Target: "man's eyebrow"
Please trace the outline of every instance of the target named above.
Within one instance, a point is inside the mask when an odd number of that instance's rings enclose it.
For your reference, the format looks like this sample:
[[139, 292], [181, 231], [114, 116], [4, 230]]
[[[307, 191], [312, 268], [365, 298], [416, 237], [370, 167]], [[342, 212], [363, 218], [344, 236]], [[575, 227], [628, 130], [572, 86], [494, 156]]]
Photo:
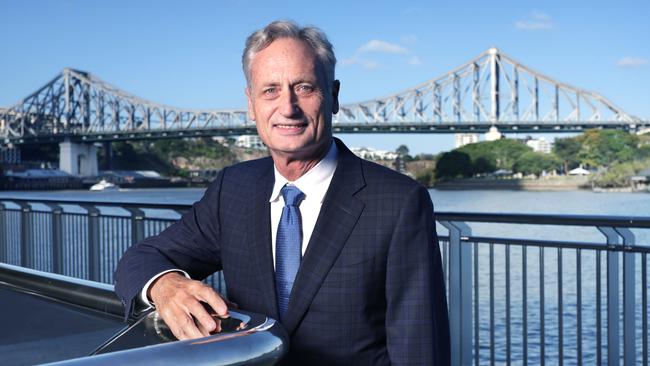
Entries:
[[318, 80], [317, 78], [301, 77], [292, 81], [291, 84], [294, 85], [302, 83], [305, 83], [318, 84]]

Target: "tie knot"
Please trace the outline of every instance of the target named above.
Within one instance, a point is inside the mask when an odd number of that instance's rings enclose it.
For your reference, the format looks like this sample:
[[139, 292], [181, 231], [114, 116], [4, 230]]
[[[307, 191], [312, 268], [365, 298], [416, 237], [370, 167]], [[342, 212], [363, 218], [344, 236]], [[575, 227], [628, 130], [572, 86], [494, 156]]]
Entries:
[[304, 197], [304, 193], [300, 191], [296, 186], [285, 185], [281, 190], [285, 204], [285, 206], [298, 206]]

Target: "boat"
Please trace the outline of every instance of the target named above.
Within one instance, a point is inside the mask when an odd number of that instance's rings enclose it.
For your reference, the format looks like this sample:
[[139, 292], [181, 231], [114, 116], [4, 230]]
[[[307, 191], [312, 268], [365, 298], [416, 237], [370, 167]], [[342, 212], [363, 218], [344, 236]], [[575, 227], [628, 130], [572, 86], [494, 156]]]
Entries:
[[118, 190], [120, 186], [118, 186], [113, 183], [106, 181], [108, 180], [102, 179], [97, 183], [93, 185], [90, 187], [90, 191], [99, 191], [114, 190]]

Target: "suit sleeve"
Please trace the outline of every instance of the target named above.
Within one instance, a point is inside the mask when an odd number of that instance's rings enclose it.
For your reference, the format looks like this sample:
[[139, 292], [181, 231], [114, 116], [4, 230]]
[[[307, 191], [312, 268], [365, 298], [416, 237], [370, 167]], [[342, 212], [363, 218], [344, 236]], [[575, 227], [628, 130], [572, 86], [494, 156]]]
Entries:
[[386, 317], [387, 343], [391, 363], [395, 365], [449, 365], [450, 359], [449, 326], [445, 287], [440, 254], [433, 215], [433, 207], [427, 190], [423, 187], [418, 186], [407, 194], [396, 224], [388, 253], [386, 287], [387, 312]]
[[141, 242], [127, 250], [119, 262], [115, 274], [115, 291], [120, 298], [125, 309], [125, 318], [133, 314], [137, 297], [145, 284], [154, 276], [164, 271], [172, 269], [181, 269], [187, 272], [193, 279], [202, 279], [221, 269], [219, 208], [221, 184], [226, 170], [222, 170], [208, 188], [202, 198], [192, 206], [190, 210], [184, 214], [179, 221], [173, 224], [159, 234], [145, 239]]

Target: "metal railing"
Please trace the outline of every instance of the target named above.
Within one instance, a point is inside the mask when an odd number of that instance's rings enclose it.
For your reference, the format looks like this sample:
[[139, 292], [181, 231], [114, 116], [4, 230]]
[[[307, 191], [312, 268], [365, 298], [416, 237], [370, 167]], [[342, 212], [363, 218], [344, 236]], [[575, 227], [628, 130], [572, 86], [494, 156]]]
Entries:
[[448, 230], [448, 236], [440, 237], [443, 259], [448, 287], [453, 365], [505, 364], [560, 365], [648, 365], [648, 263], [650, 218], [560, 215], [438, 213], [437, 222]]
[[[182, 213], [189, 209], [190, 205], [151, 204], [40, 199], [41, 200], [11, 199], [0, 198], [0, 262], [11, 264], [88, 280], [112, 284], [115, 268], [123, 253], [132, 245], [149, 236], [157, 234], [179, 219]], [[226, 291], [222, 274], [219, 272], [205, 280], [221, 292]]]
[[[452, 365], [603, 365], [648, 365], [648, 254], [650, 250], [650, 218], [559, 215], [436, 213], [440, 243], [447, 286], [452, 342]], [[177, 220], [190, 206], [180, 205], [0, 198], [0, 262], [101, 282], [112, 283], [114, 269], [123, 252], [130, 246], [148, 236], [156, 234]], [[220, 291], [226, 291], [221, 274], [216, 274], [208, 281]]]

